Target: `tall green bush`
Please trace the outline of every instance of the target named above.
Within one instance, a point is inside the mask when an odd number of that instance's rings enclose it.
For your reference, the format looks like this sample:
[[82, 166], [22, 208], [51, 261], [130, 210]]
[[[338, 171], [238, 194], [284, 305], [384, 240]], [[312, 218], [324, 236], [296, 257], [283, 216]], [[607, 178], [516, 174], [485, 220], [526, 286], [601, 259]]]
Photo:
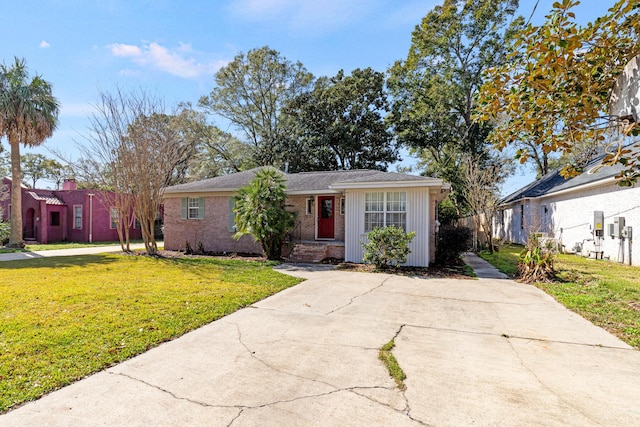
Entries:
[[365, 252], [363, 260], [366, 263], [370, 263], [379, 269], [385, 269], [392, 266], [395, 267], [406, 262], [407, 257], [410, 252], [409, 245], [415, 236], [415, 232], [405, 233], [403, 229], [393, 226], [376, 228], [367, 234], [368, 242], [361, 242]]
[[285, 210], [286, 188], [284, 175], [272, 167], [267, 167], [255, 172], [255, 178], [250, 181], [248, 185], [240, 189], [235, 199], [235, 224], [237, 231], [234, 236], [237, 240], [244, 235], [251, 235], [260, 244], [267, 259], [272, 260], [280, 260], [282, 253], [282, 246], [287, 232], [293, 228], [295, 215]]
[[[4, 221], [0, 219], [0, 246], [4, 245], [8, 240], [10, 236], [10, 223]], [[2, 212], [3, 214], [2, 208], [0, 208], [0, 218], [2, 218]]]
[[438, 233], [436, 245], [436, 257], [439, 264], [459, 264], [463, 253], [471, 248], [472, 234], [470, 228], [451, 225], [447, 225], [445, 226], [441, 226]]
[[4, 245], [8, 240], [10, 236], [10, 224], [9, 222], [1, 221], [0, 219], [0, 246]]

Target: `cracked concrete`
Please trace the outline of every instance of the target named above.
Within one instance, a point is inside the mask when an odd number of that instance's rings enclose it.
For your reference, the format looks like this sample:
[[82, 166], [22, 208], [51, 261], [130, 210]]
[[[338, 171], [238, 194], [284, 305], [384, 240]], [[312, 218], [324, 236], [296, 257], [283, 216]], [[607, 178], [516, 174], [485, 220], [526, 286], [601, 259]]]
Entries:
[[[399, 426], [462, 425], [640, 425], [640, 353], [564, 308], [536, 288], [506, 280], [465, 280], [423, 279], [283, 265], [280, 270], [309, 280], [130, 360], [92, 376], [1, 416], [0, 426], [150, 425], [167, 426], [199, 425], [218, 426], [348, 425], [353, 426], [390, 425]], [[378, 357], [379, 348], [395, 337], [394, 355], [407, 375], [405, 392], [398, 390]]]

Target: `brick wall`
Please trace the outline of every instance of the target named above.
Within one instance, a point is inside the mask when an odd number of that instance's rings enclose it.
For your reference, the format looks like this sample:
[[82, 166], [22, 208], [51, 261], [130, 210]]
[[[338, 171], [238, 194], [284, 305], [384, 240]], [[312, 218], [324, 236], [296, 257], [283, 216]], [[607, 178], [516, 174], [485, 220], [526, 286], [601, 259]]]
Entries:
[[193, 249], [197, 248], [198, 242], [202, 242], [205, 250], [212, 252], [251, 253], [263, 253], [260, 247], [251, 236], [244, 236], [238, 240], [233, 239], [233, 232], [229, 230], [229, 198], [233, 195], [211, 196], [205, 197], [204, 219], [181, 219], [181, 197], [169, 197], [164, 199], [164, 247], [168, 250], [184, 250], [187, 240]]
[[[194, 250], [201, 240], [206, 251], [219, 252], [262, 253], [261, 249], [251, 236], [245, 236], [238, 240], [233, 239], [233, 232], [229, 232], [229, 198], [232, 193], [222, 195], [205, 197], [204, 219], [181, 219], [181, 197], [165, 197], [164, 202], [164, 247], [169, 250], [184, 250], [187, 240]], [[315, 228], [316, 206], [315, 202], [313, 215], [306, 215], [306, 200], [310, 197], [297, 195], [287, 198], [287, 210], [297, 213], [296, 221], [300, 223], [300, 232], [295, 235], [303, 240], [315, 240]], [[335, 208], [335, 240], [344, 242], [345, 228], [344, 215], [340, 215], [339, 211], [340, 195], [336, 195]]]

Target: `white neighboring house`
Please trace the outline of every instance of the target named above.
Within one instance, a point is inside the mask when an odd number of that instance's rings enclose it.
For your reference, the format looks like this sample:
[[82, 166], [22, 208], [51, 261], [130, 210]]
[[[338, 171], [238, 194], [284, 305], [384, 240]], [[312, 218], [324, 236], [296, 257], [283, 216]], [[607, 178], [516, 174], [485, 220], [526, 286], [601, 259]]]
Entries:
[[548, 174], [504, 198], [494, 221], [494, 237], [516, 243], [524, 244], [532, 232], [540, 232], [544, 236], [555, 239], [566, 253], [577, 253], [585, 256], [602, 257], [627, 264], [640, 265], [640, 245], [636, 245], [636, 254], [633, 253], [633, 233], [637, 236], [635, 240], [640, 243], [640, 187], [620, 187], [615, 177], [622, 169], [622, 165], [610, 166], [601, 166], [602, 156], [595, 159], [585, 166], [583, 174], [566, 180], [556, 171]]

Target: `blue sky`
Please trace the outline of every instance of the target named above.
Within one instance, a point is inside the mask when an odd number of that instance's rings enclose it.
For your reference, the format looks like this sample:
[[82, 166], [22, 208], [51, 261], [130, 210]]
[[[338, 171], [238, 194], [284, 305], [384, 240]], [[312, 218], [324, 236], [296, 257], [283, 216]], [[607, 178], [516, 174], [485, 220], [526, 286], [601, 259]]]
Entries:
[[[343, 68], [347, 73], [356, 68], [370, 67], [383, 72], [395, 61], [406, 57], [415, 25], [442, 0], [212, 0], [208, 1], [148, 0], [49, 0], [33, 2], [7, 2], [2, 6], [3, 21], [0, 27], [0, 59], [9, 65], [15, 56], [26, 59], [28, 67], [52, 83], [54, 92], [62, 105], [58, 129], [45, 145], [73, 156], [75, 141], [81, 141], [87, 129], [87, 114], [92, 112], [100, 90], [110, 91], [117, 86], [125, 88], [144, 88], [164, 97], [168, 104], [191, 102], [195, 105], [200, 97], [209, 93], [213, 87], [213, 74], [240, 52], [267, 45], [293, 61], [300, 61], [316, 76], [333, 75]], [[577, 10], [579, 22], [587, 22], [606, 13], [615, 0], [584, 0]], [[531, 180], [533, 175], [525, 170], [518, 172], [502, 191], [506, 194]], [[540, 0], [532, 21], [539, 24], [551, 7], [553, 0]], [[532, 14], [536, 0], [520, 0], [520, 13], [527, 18]], [[232, 132], [224, 121], [211, 117], [212, 123]], [[29, 151], [49, 154], [43, 147]], [[405, 158], [404, 164], [412, 164], [411, 158]], [[7, 150], [9, 145], [3, 139], [2, 143]]]

